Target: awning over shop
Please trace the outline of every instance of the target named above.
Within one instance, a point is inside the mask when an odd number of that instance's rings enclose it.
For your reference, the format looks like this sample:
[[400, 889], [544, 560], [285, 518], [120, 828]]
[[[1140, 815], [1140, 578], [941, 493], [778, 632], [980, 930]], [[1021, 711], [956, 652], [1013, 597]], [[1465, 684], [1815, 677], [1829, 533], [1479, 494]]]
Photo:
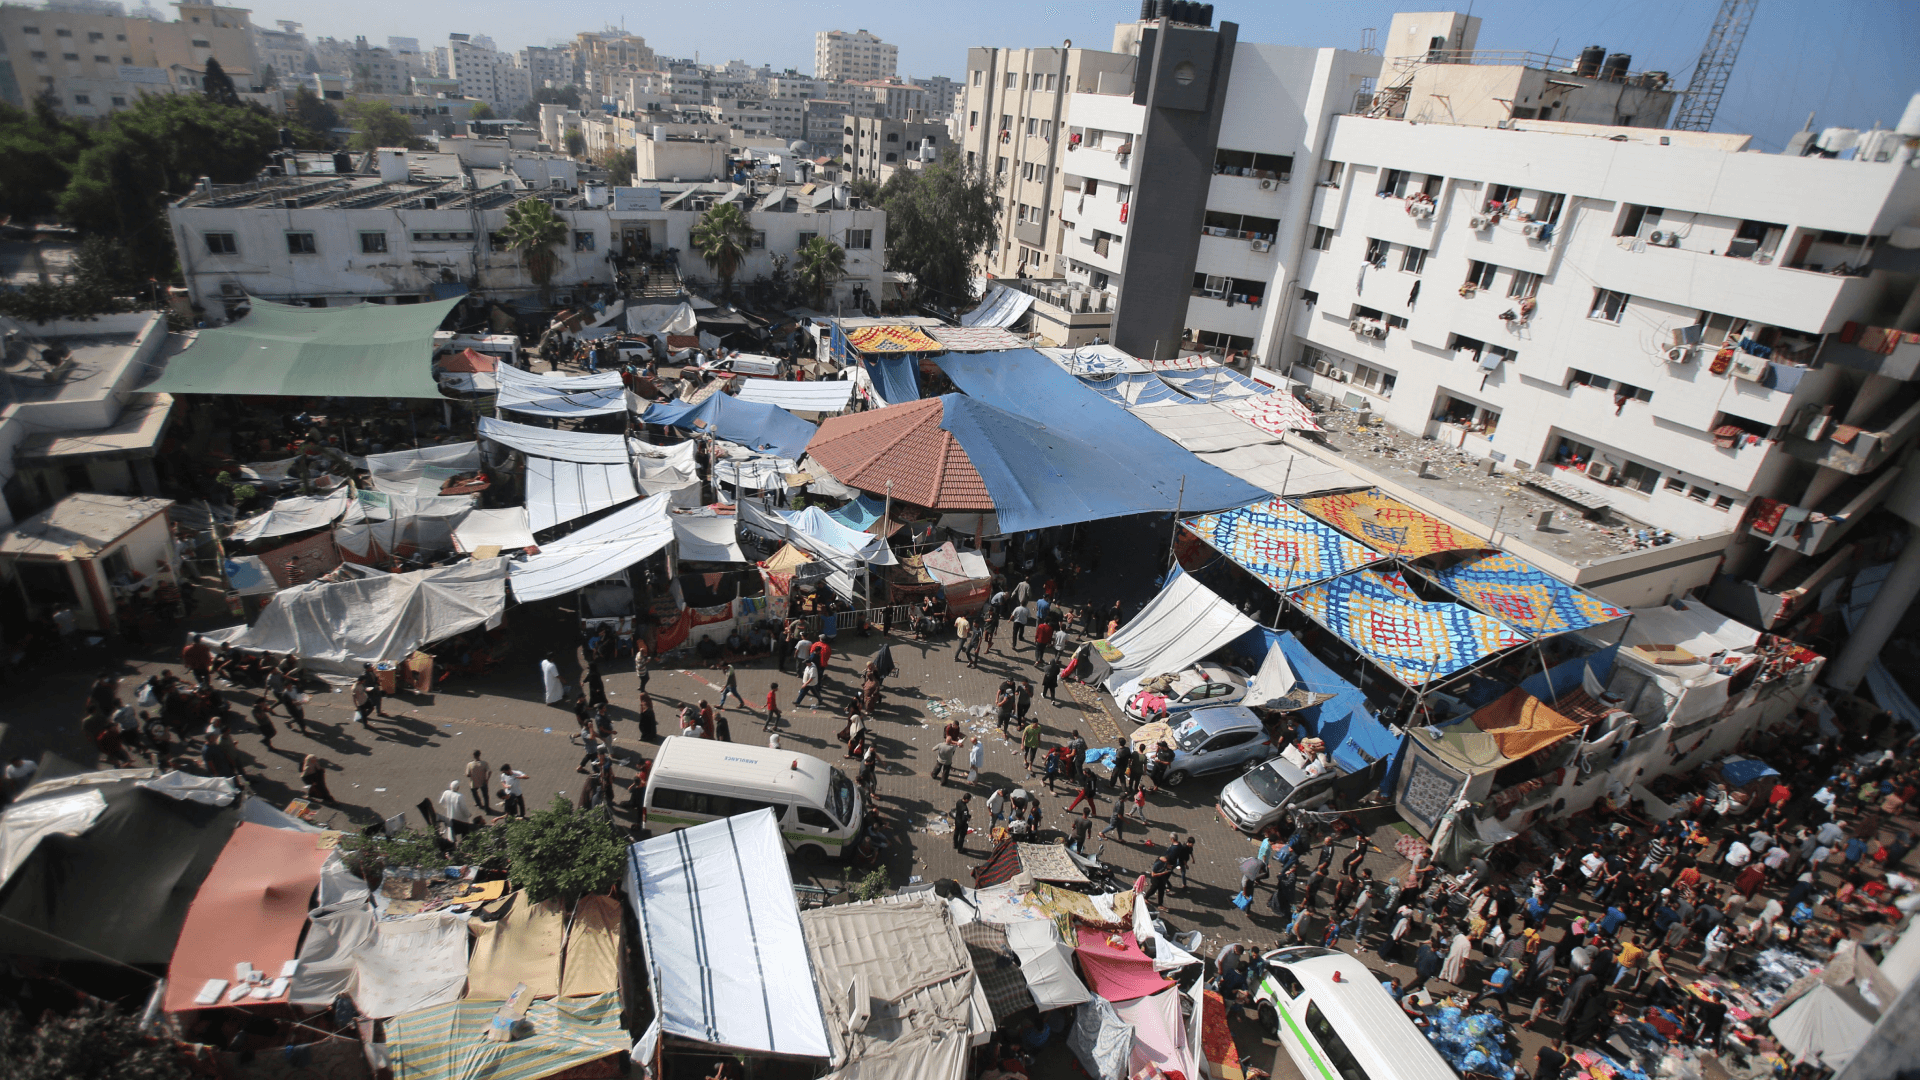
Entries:
[[1034, 296], [1021, 290], [1001, 285], [993, 285], [986, 293], [977, 307], [961, 316], [960, 321], [962, 327], [1009, 327], [1023, 317], [1034, 302]]
[[[1128, 513], [1181, 508], [1204, 511], [1242, 505], [1264, 498], [1266, 493], [1183, 450], [1129, 412], [1119, 409], [1042, 355], [1026, 349], [995, 353], [946, 355], [935, 361], [971, 400], [1023, 418], [1042, 429], [1041, 444], [1056, 436], [1073, 439], [1093, 450], [1087, 467], [1099, 468], [1105, 478], [1092, 485], [1105, 491], [1080, 493], [1080, 497], [1133, 503], [1133, 509], [1057, 519], [1049, 524], [1098, 519]], [[1002, 498], [980, 459], [984, 456], [963, 434], [962, 443], [988, 480], [998, 506], [1013, 504]], [[956, 413], [950, 402], [947, 411], [950, 427]], [[1040, 456], [1059, 459], [1057, 450]]]
[[310, 583], [283, 590], [263, 609], [254, 625], [230, 627], [203, 635], [213, 643], [229, 642], [237, 648], [294, 654], [316, 667], [357, 674], [362, 664], [383, 661], [400, 662], [420, 646], [490, 623], [505, 611], [506, 560], [490, 559], [404, 574], [383, 574], [337, 583]]
[[1488, 548], [1489, 542], [1468, 534], [1399, 501], [1376, 488], [1364, 491], [1335, 494], [1294, 500], [1302, 509], [1389, 556], [1411, 559], [1443, 551]]
[[625, 464], [629, 458], [625, 436], [618, 434], [600, 434], [519, 424], [488, 417], [479, 417], [478, 433], [482, 439], [518, 450], [528, 455], [578, 463], [603, 464]]
[[841, 483], [876, 494], [885, 494], [891, 486], [895, 499], [932, 509], [993, 511], [994, 503], [980, 474], [953, 432], [944, 429], [944, 399], [930, 399], [828, 419], [808, 446], [807, 453]]
[[333, 492], [319, 496], [293, 496], [276, 500], [270, 510], [236, 523], [231, 539], [236, 541], [251, 542], [271, 537], [286, 535], [329, 526], [346, 514], [354, 502], [354, 491], [342, 486]]
[[738, 401], [777, 406], [794, 412], [837, 412], [847, 407], [854, 389], [853, 381], [844, 379], [813, 380], [798, 382], [761, 378], [744, 378], [741, 383]]
[[1416, 688], [1464, 669], [1494, 653], [1525, 643], [1530, 639], [1493, 618], [1458, 603], [1423, 601], [1413, 592], [1399, 572], [1367, 569], [1351, 573], [1293, 593], [1290, 599], [1315, 620], [1404, 685]]
[[788, 458], [799, 458], [816, 432], [816, 426], [775, 405], [746, 401], [724, 394], [714, 394], [697, 404], [677, 403], [654, 403], [647, 406], [641, 417], [646, 423], [707, 433], [756, 451], [769, 451]]
[[498, 406], [503, 409], [533, 415], [570, 418], [617, 413], [625, 410], [625, 390], [618, 372], [566, 377], [537, 375], [509, 365], [500, 365], [495, 374], [499, 382]]
[[529, 455], [526, 461], [525, 503], [530, 527], [536, 532], [602, 510], [632, 501], [640, 497], [631, 468], [623, 461], [617, 464], [585, 464]]
[[142, 389], [147, 393], [220, 394], [309, 397], [442, 398], [432, 374], [432, 336], [459, 299], [408, 305], [359, 304], [343, 307], [313, 308], [295, 307], [252, 298], [250, 314], [229, 325], [199, 331], [192, 344], [171, 359], [158, 380]]
[[628, 864], [628, 896], [638, 922], [658, 1019], [663, 1033], [718, 1046], [801, 1057], [826, 1058], [832, 1054], [778, 824], [770, 811], [764, 809], [664, 834], [631, 846]]
[[615, 574], [661, 550], [674, 539], [675, 530], [668, 513], [669, 495], [655, 495], [541, 547], [540, 553], [511, 564], [510, 575], [516, 599], [524, 603], [559, 595]]
[[1108, 661], [1113, 670], [1104, 684], [1116, 700], [1124, 701], [1132, 696], [1142, 678], [1181, 670], [1256, 628], [1254, 622], [1190, 575], [1181, 573], [1106, 643], [1119, 654]]
[[[172, 1013], [239, 1003], [284, 1002], [289, 983], [278, 978], [284, 962], [296, 959], [310, 901], [319, 882], [321, 866], [334, 846], [315, 834], [240, 823], [192, 901], [169, 967], [164, 1009]], [[228, 991], [234, 988], [237, 963], [245, 961], [270, 980], [239, 997], [224, 992], [214, 1001], [200, 1000], [210, 980], [220, 980]]]
[[536, 542], [531, 532], [525, 507], [512, 507], [492, 510], [470, 509], [453, 528], [452, 536], [458, 550], [465, 552], [472, 552], [482, 547], [493, 546], [504, 552], [512, 552], [535, 546]]
[[1382, 561], [1386, 557], [1276, 497], [1261, 503], [1187, 519], [1182, 526], [1276, 591], [1283, 593]]

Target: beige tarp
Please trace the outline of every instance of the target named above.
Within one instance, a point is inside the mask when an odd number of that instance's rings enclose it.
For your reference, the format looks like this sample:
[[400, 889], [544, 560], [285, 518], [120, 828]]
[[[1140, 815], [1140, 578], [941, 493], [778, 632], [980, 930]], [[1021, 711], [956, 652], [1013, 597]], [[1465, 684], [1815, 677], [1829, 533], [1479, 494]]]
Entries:
[[492, 924], [473, 919], [468, 926], [477, 937], [468, 965], [467, 998], [506, 1000], [518, 983], [525, 982], [534, 998], [558, 995], [565, 930], [565, 907], [556, 899], [537, 904], [529, 903], [526, 892], [521, 889], [498, 903], [512, 903], [512, 909], [506, 917]]
[[560, 994], [567, 997], [611, 992], [618, 990], [618, 960], [622, 927], [622, 915], [619, 902], [608, 896], [595, 895], [582, 898], [576, 906], [573, 923], [566, 946]]

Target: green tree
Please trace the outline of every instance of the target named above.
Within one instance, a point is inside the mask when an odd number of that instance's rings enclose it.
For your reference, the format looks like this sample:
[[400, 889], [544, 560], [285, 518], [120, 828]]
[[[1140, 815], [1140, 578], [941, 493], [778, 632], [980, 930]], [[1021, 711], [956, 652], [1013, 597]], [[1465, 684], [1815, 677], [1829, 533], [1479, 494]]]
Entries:
[[578, 131], [568, 131], [565, 135], [565, 144], [566, 152], [569, 156], [579, 157], [585, 153], [585, 142], [584, 135]]
[[577, 88], [571, 85], [559, 87], [542, 87], [536, 88], [531, 99], [514, 112], [514, 118], [530, 123], [537, 123], [539, 118], [539, 105], [544, 104], [560, 104], [570, 109], [578, 111], [581, 104], [580, 94]]
[[271, 90], [279, 88], [279, 76], [273, 65], [269, 64], [263, 67], [260, 73], [262, 89]]
[[544, 297], [558, 265], [558, 257], [553, 247], [566, 241], [569, 231], [568, 223], [555, 215], [550, 204], [539, 197], [520, 200], [506, 211], [506, 222], [501, 233], [508, 249], [519, 252], [524, 266]]
[[296, 90], [288, 105], [290, 117], [302, 127], [317, 133], [330, 141], [334, 129], [341, 125], [338, 109], [313, 91], [309, 86], [302, 84]]
[[955, 150], [949, 150], [939, 161], [917, 171], [898, 169], [881, 189], [876, 204], [887, 213], [886, 231], [888, 267], [913, 276], [917, 293], [938, 297], [942, 303], [963, 306], [972, 299], [973, 264], [997, 238], [997, 223], [1002, 209], [996, 181], [983, 172], [964, 166]]
[[588, 810], [577, 809], [562, 796], [556, 795], [548, 806], [524, 819], [507, 823], [507, 839], [513, 884], [528, 891], [530, 901], [537, 903], [555, 897], [569, 901], [610, 888], [625, 868], [627, 850], [603, 806]]
[[472, 107], [469, 114], [470, 120], [487, 120], [495, 118], [495, 114], [490, 104], [484, 101], [477, 101]]
[[25, 112], [0, 102], [0, 214], [23, 219], [43, 216], [54, 212], [59, 196], [71, 179], [73, 167], [93, 139], [93, 132], [83, 124], [60, 117], [50, 102], [37, 96]]
[[130, 264], [140, 274], [170, 275], [174, 260], [172, 236], [165, 218], [165, 204], [189, 191], [202, 175], [224, 184], [238, 184], [255, 177], [279, 145], [279, 122], [262, 108], [250, 105], [221, 105], [202, 95], [153, 95], [114, 115], [80, 156], [57, 206], [61, 215], [84, 232], [112, 238], [125, 246]]
[[609, 186], [621, 187], [631, 185], [636, 169], [634, 152], [630, 150], [621, 150], [616, 148], [607, 152], [602, 158], [600, 164], [609, 172]]
[[370, 151], [385, 147], [418, 148], [422, 143], [414, 136], [411, 119], [385, 102], [366, 100], [355, 100], [347, 103], [341, 112], [355, 130], [350, 140], [350, 148], [361, 151]]
[[120, 1080], [186, 1080], [192, 1074], [172, 1042], [144, 1036], [137, 1028], [137, 1018], [91, 998], [66, 1015], [47, 1013], [35, 1024], [12, 1007], [0, 1012], [0, 1060], [5, 1062], [4, 1074], [11, 1080], [70, 1080], [110, 1076]]
[[691, 243], [696, 251], [723, 282], [723, 295], [730, 298], [732, 283], [751, 250], [753, 230], [746, 216], [736, 204], [726, 203], [709, 209], [691, 231]]
[[221, 105], [238, 106], [242, 103], [232, 78], [226, 74], [218, 59], [209, 57], [203, 78], [203, 92], [207, 99]]
[[815, 235], [796, 254], [797, 267], [796, 278], [801, 289], [818, 309], [824, 309], [833, 287], [845, 272], [845, 249], [824, 236]]

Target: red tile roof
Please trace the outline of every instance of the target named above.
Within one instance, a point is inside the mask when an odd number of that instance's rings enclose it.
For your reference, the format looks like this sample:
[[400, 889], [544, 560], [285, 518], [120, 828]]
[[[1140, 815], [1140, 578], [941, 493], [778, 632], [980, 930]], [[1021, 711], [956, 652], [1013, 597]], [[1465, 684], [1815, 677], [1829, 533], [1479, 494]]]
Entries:
[[940, 428], [944, 409], [939, 399], [931, 398], [895, 406], [827, 419], [806, 451], [844, 485], [877, 494], [885, 494], [891, 480], [893, 498], [932, 509], [956, 511], [995, 509], [983, 480], [952, 433]]

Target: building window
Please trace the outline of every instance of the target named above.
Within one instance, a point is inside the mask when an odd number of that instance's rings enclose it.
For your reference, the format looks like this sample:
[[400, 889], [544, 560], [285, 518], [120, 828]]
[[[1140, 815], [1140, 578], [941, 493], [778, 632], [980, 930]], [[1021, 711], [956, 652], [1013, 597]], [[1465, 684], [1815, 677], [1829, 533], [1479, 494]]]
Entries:
[[93, 58], [94, 62], [102, 64], [107, 64], [111, 63], [110, 57], [105, 55], [95, 55]]
[[1705, 503], [1712, 494], [1711, 489], [1704, 486], [1696, 485], [1691, 487], [1687, 494], [1690, 499]]
[[898, 154], [895, 152], [887, 152], [885, 155], [884, 160], [888, 162], [895, 162], [898, 158]]
[[[412, 240], [416, 243], [455, 242], [470, 242], [475, 234], [471, 232], [454, 232], [418, 231], [411, 234]], [[496, 240], [494, 250], [505, 250], [504, 242]]]
[[204, 238], [207, 251], [211, 254], [237, 254], [237, 248], [235, 234], [229, 233], [205, 233]]
[[1514, 298], [1533, 298], [1537, 293], [1541, 278], [1539, 274], [1535, 273], [1516, 271], [1510, 283], [1508, 296]]
[[1292, 156], [1266, 154], [1226, 149], [1216, 149], [1214, 171], [1216, 175], [1231, 175], [1264, 180], [1285, 181], [1290, 179], [1293, 163]]
[[1649, 495], [1655, 491], [1661, 474], [1654, 468], [1629, 459], [1620, 474], [1622, 485]]
[[976, 109], [969, 112], [969, 117], [968, 124], [970, 130], [974, 128], [978, 125], [979, 113]]
[[126, 99], [121, 96], [115, 96], [111, 98], [111, 105], [114, 107], [124, 107], [126, 104]]
[[1404, 329], [1410, 324], [1405, 317], [1388, 314], [1385, 318], [1386, 325], [1390, 328], [1397, 328]]
[[1005, 89], [1015, 89], [1018, 87], [1019, 75], [1014, 72], [1010, 71], [1005, 73], [1005, 81], [1004, 85]]
[[76, 62], [80, 60], [80, 55], [76, 53], [63, 53], [63, 60]]
[[1568, 386], [1586, 386], [1606, 390], [1612, 385], [1610, 379], [1577, 369], [1573, 369]]
[[1332, 227], [1316, 226], [1314, 235], [1311, 244], [1313, 250], [1329, 250], [1333, 242], [1335, 232]]
[[359, 234], [362, 254], [382, 254], [387, 252], [387, 234], [383, 232], [363, 232]]
[[90, 105], [90, 96], [85, 94], [75, 94], [74, 99], [75, 103], [79, 105]]
[[69, 29], [56, 29], [56, 36], [61, 37], [68, 38], [72, 37], [72, 31]]
[[868, 229], [849, 229], [847, 233], [847, 240], [844, 246], [847, 250], [871, 250], [874, 230]]
[[1383, 267], [1386, 263], [1389, 245], [1385, 240], [1374, 238], [1369, 238], [1365, 258], [1366, 262], [1378, 268]]
[[1666, 491], [1684, 494], [1688, 488], [1688, 484], [1685, 480], [1678, 477], [1668, 477], [1665, 482], [1664, 487]]
[[1481, 290], [1490, 289], [1494, 281], [1495, 274], [1498, 268], [1495, 264], [1473, 260], [1470, 264], [1469, 273], [1465, 284], [1473, 290]]
[[1351, 381], [1362, 388], [1383, 398], [1390, 399], [1396, 383], [1396, 375], [1361, 363], [1355, 362], [1352, 366]]
[[309, 232], [288, 232], [286, 237], [289, 254], [316, 254], [317, 250], [314, 233]]
[[1427, 249], [1408, 246], [1404, 251], [1402, 266], [1402, 270], [1409, 273], [1418, 274], [1422, 272], [1428, 253]]
[[1715, 497], [1713, 503], [1716, 509], [1723, 511], [1730, 510], [1734, 504], [1734, 500], [1732, 496], [1722, 494]]
[[766, 246], [766, 232], [763, 230], [755, 230], [752, 235], [751, 246], [752, 249], [764, 249]]
[[36, 61], [46, 61], [48, 53], [36, 50], [30, 52], [30, 57]]
[[595, 249], [595, 234], [590, 231], [575, 231], [574, 236], [574, 251], [591, 251]]
[[1607, 289], [1596, 289], [1589, 317], [1615, 323], [1619, 322], [1629, 299], [1627, 294]]
[[973, 86], [982, 86], [983, 71], [977, 69], [971, 72], [971, 81]]
[[22, 28], [23, 33], [30, 35], [39, 35], [41, 32], [37, 26], [26, 26]]
[[1614, 235], [1621, 237], [1635, 237], [1641, 235], [1643, 228], [1649, 230], [1657, 228], [1663, 209], [1635, 204], [1628, 204]]

